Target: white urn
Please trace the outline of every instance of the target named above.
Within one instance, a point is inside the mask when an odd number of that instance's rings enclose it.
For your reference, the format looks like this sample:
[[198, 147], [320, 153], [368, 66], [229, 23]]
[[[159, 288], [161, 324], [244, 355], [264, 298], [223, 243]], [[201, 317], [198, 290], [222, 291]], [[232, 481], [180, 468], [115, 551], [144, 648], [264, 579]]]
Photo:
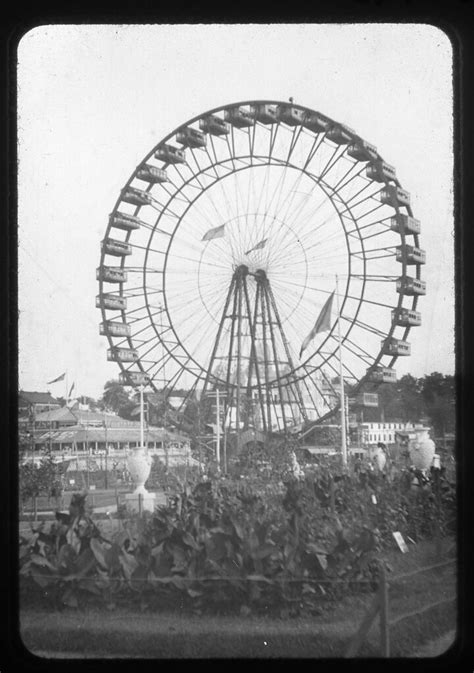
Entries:
[[377, 467], [379, 471], [383, 471], [386, 463], [387, 458], [385, 453], [381, 447], [375, 447], [370, 449], [369, 456], [371, 460]]
[[294, 451], [292, 451], [291, 456], [291, 470], [295, 478], [298, 479], [302, 478], [304, 476], [304, 472], [299, 464]]
[[136, 495], [140, 494], [144, 495], [148, 495], [148, 491], [145, 488], [145, 484], [150, 474], [152, 463], [152, 459], [147, 450], [143, 447], [138, 447], [129, 454], [127, 458], [127, 466], [132, 479], [136, 487], [134, 493]]
[[416, 437], [410, 440], [408, 448], [411, 462], [414, 467], [420, 470], [428, 470], [432, 464], [435, 453], [435, 443], [429, 436], [429, 429], [415, 429]]

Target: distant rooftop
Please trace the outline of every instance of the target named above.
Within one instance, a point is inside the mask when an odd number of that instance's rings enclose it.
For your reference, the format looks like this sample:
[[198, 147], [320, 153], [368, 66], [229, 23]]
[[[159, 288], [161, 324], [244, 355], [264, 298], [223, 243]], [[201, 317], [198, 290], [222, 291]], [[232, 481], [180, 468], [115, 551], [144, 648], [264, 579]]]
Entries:
[[[141, 439], [141, 432], [139, 427], [114, 427], [110, 428], [98, 427], [86, 427], [82, 425], [76, 425], [56, 430], [47, 430], [37, 436], [36, 441], [38, 443], [46, 442], [50, 440], [55, 443], [112, 442], [117, 442], [124, 443], [133, 442], [138, 443]], [[145, 430], [144, 437], [145, 442], [185, 442], [189, 441], [187, 437], [183, 435], [170, 432], [161, 428], [150, 427]]]
[[19, 398], [25, 400], [31, 404], [55, 404], [60, 405], [59, 401], [51, 396], [49, 392], [23, 391], [19, 390]]
[[69, 423], [72, 425], [101, 425], [105, 424], [108, 427], [140, 427], [138, 422], [124, 419], [114, 414], [104, 412], [84, 410], [75, 406], [73, 407], [63, 407], [37, 414], [36, 418], [36, 422], [41, 423], [51, 423], [58, 422]]

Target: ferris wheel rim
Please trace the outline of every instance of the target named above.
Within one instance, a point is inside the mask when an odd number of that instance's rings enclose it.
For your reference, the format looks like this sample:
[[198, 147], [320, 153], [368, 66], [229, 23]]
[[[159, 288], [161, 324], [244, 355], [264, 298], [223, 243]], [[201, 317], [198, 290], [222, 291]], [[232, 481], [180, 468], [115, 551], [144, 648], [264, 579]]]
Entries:
[[[266, 100], [264, 99], [238, 102], [216, 107], [206, 112], [202, 113], [182, 124], [162, 139], [141, 162], [143, 164], [150, 158], [159, 147], [163, 145], [169, 140], [175, 137], [179, 130], [191, 125], [206, 116], [229, 109], [242, 106], [263, 104], [274, 105], [287, 105], [285, 101]], [[167, 306], [165, 286], [166, 280], [165, 278], [163, 293], [163, 301], [164, 309], [168, 314], [170, 321], [172, 317]], [[292, 102], [292, 107], [311, 112], [316, 112], [310, 108]], [[376, 355], [372, 364], [372, 368], [376, 366], [383, 356], [381, 350]], [[401, 309], [405, 295], [401, 292], [398, 297], [397, 308]], [[120, 195], [113, 209], [114, 213], [118, 211], [122, 199]], [[106, 252], [102, 251], [100, 261], [100, 267], [105, 265]], [[103, 320], [107, 321], [107, 310], [102, 304], [101, 309]], [[146, 295], [146, 286], [145, 282], [146, 272], [146, 263], [143, 269], [143, 282], [144, 292]], [[418, 301], [418, 296], [414, 295], [412, 302], [412, 309], [416, 308]], [[134, 179], [136, 173], [133, 173], [124, 187], [130, 186]], [[411, 328], [408, 324], [403, 333], [404, 340], [409, 333]], [[146, 372], [140, 359], [134, 366], [138, 366], [143, 372]], [[420, 266], [416, 266], [416, 276], [419, 280], [421, 276]], [[405, 245], [405, 234], [402, 230], [400, 234], [402, 245]], [[396, 325], [392, 324], [387, 337], [389, 337], [393, 334]], [[388, 366], [392, 366], [397, 360], [399, 356], [393, 356]], [[345, 302], [348, 290], [348, 282], [346, 282], [343, 301]], [[118, 363], [123, 372], [128, 370], [122, 361]], [[405, 275], [406, 269], [406, 262], [402, 261], [402, 275]], [[362, 377], [355, 386], [359, 387], [363, 384], [366, 377]], [[122, 310], [121, 315], [123, 322], [126, 323], [126, 311]], [[352, 135], [353, 140], [362, 139], [355, 131]], [[100, 292], [102, 295], [104, 283], [101, 279], [99, 283]], [[406, 206], [408, 215], [412, 216], [412, 212], [411, 205]], [[127, 337], [131, 348], [133, 347], [133, 336]], [[137, 206], [134, 212], [135, 217], [140, 212], [141, 206]], [[125, 258], [122, 258], [120, 267], [125, 268]], [[130, 230], [126, 235], [126, 242], [132, 236]], [[328, 359], [334, 355], [334, 352], [327, 356], [326, 360], [323, 360], [320, 366]], [[109, 342], [111, 346], [115, 343], [113, 339], [108, 336]], [[399, 206], [394, 206], [397, 216], [400, 211]], [[335, 121], [325, 115], [320, 115], [331, 122]], [[112, 227], [110, 222], [109, 223], [106, 236], [110, 231]], [[150, 183], [145, 191], [151, 191], [152, 184]], [[414, 241], [418, 246], [418, 235], [415, 235]], [[204, 374], [204, 368], [200, 364], [196, 362], [197, 366], [201, 368]], [[397, 178], [394, 182], [398, 185], [400, 184]], [[294, 166], [297, 170], [301, 170], [301, 167]], [[167, 254], [172, 241], [170, 239]], [[349, 251], [348, 256], [349, 263], [351, 255]], [[181, 341], [178, 334], [176, 334], [178, 341]], [[216, 183], [212, 183], [207, 189], [213, 186]], [[354, 217], [354, 223], [357, 224], [357, 219]], [[149, 241], [153, 237], [151, 232]], [[149, 311], [148, 301], [147, 303], [147, 310]], [[217, 182], [223, 179], [221, 178], [215, 181]], [[312, 356], [308, 357], [309, 362]], [[362, 293], [360, 302], [364, 294]], [[155, 227], [159, 220], [158, 217]], [[297, 369], [303, 366], [299, 365]], [[151, 386], [155, 387], [153, 382]], [[256, 125], [256, 120], [253, 125]], [[314, 177], [309, 174], [311, 178]], [[330, 196], [329, 199], [332, 203]], [[175, 227], [177, 228], [180, 223]], [[182, 347], [186, 350], [181, 343]]]

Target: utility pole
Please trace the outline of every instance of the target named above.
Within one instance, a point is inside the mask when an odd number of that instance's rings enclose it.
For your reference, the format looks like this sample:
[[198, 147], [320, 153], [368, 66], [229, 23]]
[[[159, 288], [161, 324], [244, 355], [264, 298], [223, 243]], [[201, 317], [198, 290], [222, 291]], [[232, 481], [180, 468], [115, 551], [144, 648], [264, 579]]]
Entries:
[[144, 418], [143, 389], [143, 385], [141, 385], [140, 388], [140, 448], [144, 448]]
[[220, 470], [220, 408], [219, 389], [216, 389], [216, 422], [217, 426], [216, 431], [216, 455], [218, 470]]
[[108, 454], [107, 433], [107, 425], [105, 420], [104, 419], [105, 440], [105, 488], [107, 491], [108, 487]]
[[342, 462], [343, 467], [347, 467], [347, 453], [346, 430], [346, 422], [344, 384], [343, 374], [342, 355], [341, 330], [340, 325], [341, 319], [339, 301], [339, 292], [338, 277], [336, 274], [336, 294], [337, 302], [338, 322], [337, 320], [338, 328], [339, 354], [340, 384], [340, 396], [341, 418], [341, 440]]
[[212, 393], [208, 393], [208, 397], [215, 397], [216, 401], [216, 456], [217, 468], [220, 472], [220, 392], [217, 388], [216, 391]]
[[223, 428], [224, 435], [223, 448], [223, 455], [224, 469], [224, 473], [227, 474], [227, 439], [226, 422], [226, 418], [224, 415]]

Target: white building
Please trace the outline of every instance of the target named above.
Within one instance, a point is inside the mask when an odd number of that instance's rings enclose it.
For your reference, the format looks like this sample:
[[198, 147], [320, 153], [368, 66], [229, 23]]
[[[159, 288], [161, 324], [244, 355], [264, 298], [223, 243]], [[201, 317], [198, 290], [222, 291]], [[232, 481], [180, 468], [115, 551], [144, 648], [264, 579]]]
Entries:
[[361, 435], [360, 439], [362, 444], [369, 445], [375, 445], [380, 442], [387, 444], [395, 444], [397, 441], [396, 434], [401, 433], [407, 433], [422, 426], [420, 424], [396, 422], [370, 422], [361, 424]]

